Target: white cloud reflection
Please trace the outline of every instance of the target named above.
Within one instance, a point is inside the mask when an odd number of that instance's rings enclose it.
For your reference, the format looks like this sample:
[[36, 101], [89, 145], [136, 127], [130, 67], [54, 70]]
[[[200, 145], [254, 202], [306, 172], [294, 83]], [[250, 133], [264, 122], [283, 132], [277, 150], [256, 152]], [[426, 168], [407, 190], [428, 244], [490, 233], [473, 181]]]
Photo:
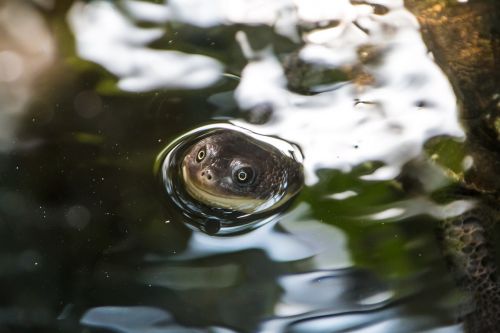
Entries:
[[[250, 61], [243, 71], [241, 82], [234, 94], [240, 107], [247, 109], [263, 104], [273, 105], [275, 120], [263, 125], [251, 125], [236, 120], [237, 125], [245, 126], [257, 132], [279, 136], [299, 144], [303, 150], [305, 157], [306, 182], [310, 185], [317, 183], [316, 170], [323, 168], [334, 168], [348, 172], [355, 166], [367, 161], [380, 161], [385, 165], [363, 179], [380, 180], [391, 179], [398, 175], [403, 165], [420, 154], [426, 141], [432, 137], [440, 135], [464, 136], [457, 119], [456, 100], [449, 83], [441, 71], [428, 55], [419, 33], [415, 18], [400, 5], [394, 6], [388, 14], [381, 16], [341, 1], [346, 7], [342, 12], [342, 21], [334, 34], [312, 36], [325, 30], [319, 29], [305, 35], [306, 44], [298, 54], [306, 62], [333, 69], [354, 67], [360, 64], [358, 53], [365, 45], [376, 45], [380, 50], [380, 58], [376, 64], [363, 66], [367, 72], [376, 82], [361, 87], [349, 82], [335, 89], [310, 96], [299, 95], [287, 90], [285, 76], [282, 65], [272, 53], [261, 52], [259, 60]], [[248, 48], [244, 38], [238, 38], [244, 49]], [[308, 19], [312, 20], [314, 11], [307, 12]], [[350, 14], [346, 14], [347, 7], [351, 8]], [[361, 101], [368, 103], [355, 103]]]
[[[365, 46], [376, 45], [382, 55], [376, 65], [364, 65], [364, 70], [374, 79], [374, 83], [360, 87], [350, 83], [313, 96], [298, 95], [288, 90], [282, 64], [273, 53], [271, 48], [260, 52], [257, 60], [250, 61], [243, 70], [240, 84], [235, 92], [237, 103], [243, 110], [262, 104], [273, 105], [274, 116], [271, 122], [255, 127], [241, 121], [236, 122], [259, 133], [277, 135], [299, 144], [305, 152], [306, 183], [311, 185], [317, 182], [316, 170], [323, 168], [334, 168], [348, 172], [353, 167], [367, 161], [381, 161], [384, 165], [372, 174], [363, 177], [368, 180], [391, 179], [398, 175], [403, 165], [420, 154], [424, 144], [429, 138], [439, 135], [463, 136], [463, 132], [457, 120], [456, 100], [447, 79], [429, 56], [420, 36], [416, 19], [403, 6], [402, 1], [375, 1], [388, 7], [385, 15], [375, 15], [373, 7], [367, 4], [355, 5], [346, 0], [332, 2], [326, 1], [279, 0], [273, 1], [253, 0], [249, 1], [235, 0], [173, 0], [165, 4], [142, 3], [137, 1], [123, 1], [124, 6], [134, 18], [155, 23], [178, 22], [203, 27], [234, 24], [252, 25], [261, 24], [273, 26], [278, 33], [294, 38], [300, 25], [308, 22], [319, 27], [302, 34], [303, 45], [298, 54], [303, 61], [333, 69], [354, 67], [360, 65], [359, 50]], [[216, 60], [206, 56], [150, 48], [146, 45], [164, 35], [164, 28], [140, 28], [131, 23], [112, 2], [96, 1], [89, 3], [76, 3], [67, 17], [75, 34], [79, 56], [100, 64], [119, 77], [118, 85], [122, 90], [139, 92], [163, 88], [191, 89], [209, 86], [220, 78], [223, 66]], [[236, 37], [247, 54], [249, 46], [240, 32]], [[329, 26], [331, 21], [338, 21], [337, 25]]]
[[[119, 78], [118, 87], [123, 90], [134, 92], [143, 92], [161, 88], [180, 89], [194, 89], [206, 87], [214, 83], [220, 79], [223, 67], [221, 63], [214, 59], [206, 56], [169, 50], [159, 50], [147, 47], [148, 44], [163, 36], [164, 32], [163, 28], [141, 28], [134, 25], [111, 2], [97, 1], [85, 4], [80, 2], [74, 4], [68, 15], [68, 21], [75, 36], [78, 55], [83, 58], [99, 64]], [[153, 21], [158, 18], [154, 16]]]

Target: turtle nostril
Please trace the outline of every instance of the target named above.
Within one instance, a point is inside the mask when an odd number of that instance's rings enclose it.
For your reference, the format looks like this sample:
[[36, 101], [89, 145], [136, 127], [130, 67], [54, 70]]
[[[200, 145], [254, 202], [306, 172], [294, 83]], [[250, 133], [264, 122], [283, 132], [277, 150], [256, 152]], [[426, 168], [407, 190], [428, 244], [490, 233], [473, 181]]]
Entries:
[[209, 181], [212, 180], [213, 177], [211, 172], [208, 170], [204, 170], [200, 173], [201, 177], [202, 177]]

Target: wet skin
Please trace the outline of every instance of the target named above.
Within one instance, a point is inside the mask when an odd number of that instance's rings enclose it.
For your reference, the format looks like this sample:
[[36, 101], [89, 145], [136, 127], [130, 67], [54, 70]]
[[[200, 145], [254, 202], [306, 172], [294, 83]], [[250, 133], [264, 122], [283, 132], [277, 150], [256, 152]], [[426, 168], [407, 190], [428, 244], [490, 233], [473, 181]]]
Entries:
[[302, 187], [304, 179], [302, 165], [294, 159], [286, 155], [271, 145], [236, 131], [225, 129], [213, 133], [197, 142], [185, 152], [182, 162], [182, 178], [187, 192], [196, 200], [209, 206], [247, 213], [262, 212], [274, 209], [281, 206], [298, 193]]

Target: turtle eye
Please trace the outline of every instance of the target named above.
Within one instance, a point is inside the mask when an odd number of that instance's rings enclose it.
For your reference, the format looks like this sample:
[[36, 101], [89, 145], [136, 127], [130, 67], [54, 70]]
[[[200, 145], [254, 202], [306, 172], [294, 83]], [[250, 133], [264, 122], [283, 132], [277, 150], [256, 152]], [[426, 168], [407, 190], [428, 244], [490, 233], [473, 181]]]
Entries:
[[205, 149], [203, 148], [199, 150], [196, 157], [196, 161], [199, 163], [200, 162], [205, 158], [206, 154]]
[[241, 185], [250, 185], [254, 182], [255, 178], [255, 173], [253, 168], [248, 166], [244, 166], [246, 167], [241, 167], [235, 170], [233, 174], [233, 180], [237, 183]]

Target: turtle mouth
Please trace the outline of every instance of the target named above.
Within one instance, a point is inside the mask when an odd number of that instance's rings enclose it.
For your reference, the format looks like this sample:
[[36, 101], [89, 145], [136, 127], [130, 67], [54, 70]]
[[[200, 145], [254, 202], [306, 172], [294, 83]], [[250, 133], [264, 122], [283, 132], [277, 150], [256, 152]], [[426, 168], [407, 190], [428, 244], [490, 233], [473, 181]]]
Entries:
[[184, 165], [182, 168], [182, 176], [186, 191], [191, 196], [198, 201], [204, 204], [220, 208], [229, 209], [246, 213], [250, 213], [254, 212], [267, 201], [265, 200], [242, 196], [236, 196], [209, 190], [206, 186], [196, 178], [191, 177], [188, 166]]

